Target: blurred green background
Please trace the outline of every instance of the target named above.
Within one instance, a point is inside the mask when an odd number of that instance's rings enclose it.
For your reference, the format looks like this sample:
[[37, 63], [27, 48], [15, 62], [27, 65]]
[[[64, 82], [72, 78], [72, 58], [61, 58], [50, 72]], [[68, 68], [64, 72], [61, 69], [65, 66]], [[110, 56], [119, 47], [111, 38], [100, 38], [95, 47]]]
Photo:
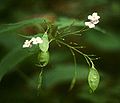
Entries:
[[[66, 38], [66, 41], [75, 41], [81, 45], [87, 47], [79, 50], [83, 52], [89, 54], [94, 54], [101, 58], [94, 61], [96, 68], [99, 72], [101, 77], [100, 84], [95, 93], [91, 94], [89, 93], [89, 89], [87, 81], [88, 67], [83, 57], [77, 54], [77, 70], [78, 74], [77, 77], [77, 81], [72, 91], [68, 91], [72, 78], [74, 74], [74, 69], [73, 58], [70, 52], [66, 47], [62, 46], [61, 48], [56, 45], [58, 44], [51, 44], [49, 49], [50, 53], [50, 60], [48, 65], [44, 69], [42, 89], [38, 91], [37, 89], [38, 81], [38, 76], [41, 69], [35, 66], [36, 62], [34, 58], [37, 57], [34, 55], [19, 61], [23, 61], [21, 62], [10, 70], [10, 72], [6, 74], [3, 78], [0, 83], [0, 103], [61, 103], [120, 103], [120, 59], [120, 15], [120, 0], [19, 0], [0, 0], [0, 24], [4, 24], [13, 23], [24, 20], [32, 18], [43, 17], [50, 19], [51, 21], [55, 21], [58, 17], [62, 17], [75, 18], [81, 20], [87, 20], [87, 16], [97, 11], [101, 18], [98, 26], [106, 32], [104, 33], [94, 30], [90, 30], [84, 33], [84, 35], [80, 37], [72, 36]], [[11, 67], [12, 63], [12, 58], [9, 53], [13, 55], [18, 52], [17, 50], [12, 52], [11, 51], [18, 47], [22, 46], [23, 40], [22, 38], [16, 35], [12, 35], [9, 31], [9, 33], [0, 35], [0, 62], [1, 60], [0, 67], [0, 74], [2, 74], [2, 68]], [[30, 33], [34, 31], [28, 29], [25, 33]], [[5, 64], [2, 62], [6, 60]], [[14, 59], [18, 55], [15, 55]]]

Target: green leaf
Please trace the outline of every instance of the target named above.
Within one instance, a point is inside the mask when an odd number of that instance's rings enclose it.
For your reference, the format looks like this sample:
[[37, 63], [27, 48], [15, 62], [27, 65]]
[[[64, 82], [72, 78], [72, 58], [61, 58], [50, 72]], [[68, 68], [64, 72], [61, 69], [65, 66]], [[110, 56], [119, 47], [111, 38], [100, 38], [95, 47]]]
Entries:
[[59, 18], [57, 22], [56, 20], [56, 26], [57, 24], [59, 28], [63, 28], [69, 26], [73, 24], [73, 26], [85, 26], [83, 21], [75, 20], [76, 19], [64, 18]]
[[25, 20], [17, 23], [7, 24], [5, 24], [0, 26], [0, 34], [11, 31], [19, 29], [23, 27], [35, 24], [42, 23], [43, 23], [44, 19], [40, 18], [35, 18], [33, 19]]
[[38, 58], [39, 66], [43, 67], [47, 65], [49, 61], [49, 52], [48, 51], [46, 52], [41, 52], [38, 54]]
[[14, 69], [16, 68], [13, 68], [27, 57], [31, 55], [31, 54], [27, 52], [29, 51], [24, 50], [21, 48], [17, 48], [11, 51], [1, 60], [0, 65], [0, 81], [4, 75]]
[[90, 69], [88, 76], [88, 82], [90, 87], [93, 92], [95, 91], [98, 86], [100, 77], [98, 71], [93, 67], [91, 68]]
[[21, 42], [20, 38], [17, 37], [19, 36], [12, 34], [8, 37], [8, 35], [6, 35], [2, 34], [1, 36], [0, 34], [0, 44], [4, 45], [7, 49], [14, 49], [15, 48], [22, 43], [24, 42]]
[[89, 31], [91, 32], [87, 32], [86, 39], [86, 40], [97, 48], [102, 50], [111, 51], [120, 50], [120, 37], [119, 36], [115, 36], [114, 32], [113, 34], [109, 33], [106, 33], [106, 34], [96, 31]]
[[39, 44], [39, 47], [41, 51], [46, 52], [48, 51], [49, 45], [48, 35], [45, 33], [42, 37], [43, 43]]
[[17, 35], [27, 39], [30, 39], [34, 37], [42, 37], [44, 35], [41, 33], [39, 33], [32, 36], [29, 36], [21, 34], [17, 34]]

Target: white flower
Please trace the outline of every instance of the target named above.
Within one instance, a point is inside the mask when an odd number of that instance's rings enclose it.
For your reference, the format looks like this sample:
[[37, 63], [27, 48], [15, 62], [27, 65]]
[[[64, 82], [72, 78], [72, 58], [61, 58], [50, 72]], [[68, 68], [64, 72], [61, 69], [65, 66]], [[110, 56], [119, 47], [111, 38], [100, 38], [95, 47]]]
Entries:
[[43, 40], [39, 37], [34, 38], [34, 37], [31, 39], [33, 45], [34, 44], [38, 44], [43, 43]]
[[90, 21], [94, 24], [98, 24], [99, 22], [99, 20]]
[[34, 38], [33, 36], [30, 41], [33, 42], [36, 40], [35, 36]]
[[23, 45], [23, 48], [32, 47], [31, 42], [31, 41], [26, 40]]
[[88, 16], [88, 18], [90, 21], [89, 22], [85, 22], [85, 25], [89, 27], [90, 28], [94, 28], [96, 23], [97, 25], [99, 22], [100, 16], [98, 16], [98, 14], [94, 12], [93, 14]]
[[93, 14], [88, 16], [88, 19], [92, 21], [96, 21], [96, 20], [100, 19], [100, 15], [99, 17], [98, 14], [94, 12]]
[[43, 40], [39, 37], [34, 38], [36, 37], [34, 37], [30, 40], [26, 40], [23, 45], [23, 48], [32, 47], [32, 44], [36, 45], [37, 44], [43, 43]]
[[89, 27], [90, 28], [94, 28], [96, 26], [91, 22], [85, 22], [85, 25]]

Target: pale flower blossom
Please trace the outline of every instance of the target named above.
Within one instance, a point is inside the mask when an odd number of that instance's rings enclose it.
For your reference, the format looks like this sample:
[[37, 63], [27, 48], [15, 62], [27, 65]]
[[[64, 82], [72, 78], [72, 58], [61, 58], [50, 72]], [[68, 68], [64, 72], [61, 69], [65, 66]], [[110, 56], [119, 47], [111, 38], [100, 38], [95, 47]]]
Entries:
[[85, 25], [89, 27], [90, 28], [94, 28], [96, 26], [91, 22], [85, 22]]
[[98, 24], [99, 22], [99, 20], [90, 21], [94, 24]]
[[44, 42], [43, 41], [40, 37], [38, 37], [34, 38], [36, 37], [34, 37], [30, 40], [26, 40], [23, 45], [23, 49], [24, 48], [32, 47], [32, 44], [36, 45]]
[[32, 44], [38, 44], [43, 43], [43, 40], [39, 37], [34, 38], [30, 39], [32, 40]]
[[33, 36], [30, 41], [33, 42], [36, 40], [35, 36], [34, 38]]
[[93, 14], [88, 16], [88, 18], [90, 21], [89, 22], [85, 22], [85, 25], [89, 27], [90, 28], [94, 28], [96, 23], [97, 25], [99, 22], [100, 16], [98, 16], [98, 14], [94, 12]]
[[27, 40], [26, 40], [23, 45], [23, 48], [32, 47], [31, 41]]
[[100, 19], [100, 15], [99, 17], [98, 14], [94, 12], [93, 14], [88, 16], [88, 19], [92, 21], [94, 21]]

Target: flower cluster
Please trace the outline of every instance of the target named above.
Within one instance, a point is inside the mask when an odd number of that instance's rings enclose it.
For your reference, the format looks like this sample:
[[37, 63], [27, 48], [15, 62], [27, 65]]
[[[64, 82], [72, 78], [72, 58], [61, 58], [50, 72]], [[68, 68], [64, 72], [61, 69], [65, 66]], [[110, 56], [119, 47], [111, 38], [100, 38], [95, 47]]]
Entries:
[[90, 21], [89, 22], [85, 22], [85, 25], [89, 27], [90, 28], [94, 28], [97, 23], [99, 23], [100, 15], [99, 17], [97, 13], [93, 13], [93, 14], [88, 16], [88, 18]]
[[32, 38], [30, 39], [32, 40], [26, 40], [23, 45], [23, 49], [24, 48], [32, 47], [32, 45], [40, 44], [44, 42], [43, 41], [40, 37], [35, 37], [37, 38], [34, 37]]

